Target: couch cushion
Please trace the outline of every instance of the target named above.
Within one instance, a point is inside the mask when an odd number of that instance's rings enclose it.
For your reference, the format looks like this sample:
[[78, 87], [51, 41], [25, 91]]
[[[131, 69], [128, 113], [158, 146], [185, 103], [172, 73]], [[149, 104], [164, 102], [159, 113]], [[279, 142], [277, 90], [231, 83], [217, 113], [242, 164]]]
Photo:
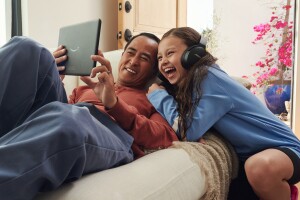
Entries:
[[117, 200], [121, 199], [126, 200], [140, 200], [144, 199], [153, 200], [160, 200], [170, 199], [175, 200], [179, 199], [183, 200], [198, 199], [204, 194], [206, 185], [205, 184], [205, 176], [200, 170], [197, 164], [191, 161], [189, 155], [182, 149], [164, 149], [145, 156], [133, 162], [123, 166], [84, 176], [81, 179], [71, 183], [66, 184], [55, 191], [39, 195], [35, 200], [93, 200], [98, 199], [113, 200]]

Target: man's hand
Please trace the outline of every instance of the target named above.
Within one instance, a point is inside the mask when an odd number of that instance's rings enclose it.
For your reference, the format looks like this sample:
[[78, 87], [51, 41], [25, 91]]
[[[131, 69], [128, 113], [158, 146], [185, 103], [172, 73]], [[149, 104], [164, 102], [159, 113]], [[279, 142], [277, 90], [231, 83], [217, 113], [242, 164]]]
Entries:
[[[61, 63], [67, 60], [67, 50], [63, 47], [65, 46], [60, 45], [52, 54], [54, 56], [58, 71], [63, 71], [65, 68], [65, 66], [57, 66]], [[65, 75], [60, 75], [62, 81], [64, 79]]]
[[[100, 102], [102, 102], [105, 107], [109, 109], [113, 107], [117, 102], [117, 97], [115, 93], [114, 83], [114, 79], [112, 74], [111, 72], [112, 70], [110, 62], [106, 59], [104, 58], [103, 53], [99, 50], [97, 55], [92, 55], [91, 58], [92, 60], [100, 63], [101, 65], [94, 68], [92, 70], [90, 77], [85, 76], [81, 77], [81, 80], [87, 84], [94, 91]], [[93, 81], [95, 80], [91, 79], [95, 77], [97, 77], [98, 81]]]

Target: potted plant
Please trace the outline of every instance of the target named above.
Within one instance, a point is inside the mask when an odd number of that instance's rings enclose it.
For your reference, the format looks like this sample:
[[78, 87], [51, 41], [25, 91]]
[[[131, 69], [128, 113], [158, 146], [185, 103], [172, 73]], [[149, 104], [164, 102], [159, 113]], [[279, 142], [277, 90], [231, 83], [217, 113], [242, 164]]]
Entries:
[[266, 104], [271, 111], [275, 114], [281, 114], [282, 112], [286, 112], [284, 102], [290, 100], [292, 70], [293, 32], [293, 21], [290, 17], [291, 4], [291, 0], [287, 0], [280, 3], [280, 5], [271, 7], [272, 13], [270, 19], [267, 23], [263, 23], [254, 26], [254, 30], [257, 34], [256, 38], [254, 39], [253, 44], [263, 43], [266, 48], [265, 55], [260, 60], [256, 62], [255, 67], [259, 69], [250, 77], [244, 77], [254, 81], [251, 89], [253, 93], [256, 93], [263, 90]]

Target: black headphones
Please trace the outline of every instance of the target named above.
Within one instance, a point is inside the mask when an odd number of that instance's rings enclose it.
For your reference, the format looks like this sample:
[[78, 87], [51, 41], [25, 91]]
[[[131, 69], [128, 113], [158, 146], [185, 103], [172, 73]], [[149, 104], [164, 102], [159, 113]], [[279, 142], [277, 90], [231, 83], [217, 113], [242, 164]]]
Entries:
[[187, 48], [183, 53], [181, 58], [181, 62], [182, 66], [186, 69], [188, 69], [191, 67], [198, 61], [203, 57], [206, 55], [206, 46], [207, 40], [203, 37], [201, 37], [200, 42], [199, 44], [195, 45], [192, 46]]

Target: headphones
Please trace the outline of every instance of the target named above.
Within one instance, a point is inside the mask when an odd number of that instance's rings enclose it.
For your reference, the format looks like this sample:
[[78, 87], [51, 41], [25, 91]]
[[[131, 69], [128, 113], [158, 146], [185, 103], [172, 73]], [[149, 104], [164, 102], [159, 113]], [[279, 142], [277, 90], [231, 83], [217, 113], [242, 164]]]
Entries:
[[206, 55], [206, 46], [207, 40], [203, 37], [201, 37], [200, 42], [199, 44], [195, 45], [192, 46], [187, 48], [183, 53], [181, 58], [181, 62], [182, 66], [186, 69], [188, 69], [191, 67], [198, 61], [203, 57]]

